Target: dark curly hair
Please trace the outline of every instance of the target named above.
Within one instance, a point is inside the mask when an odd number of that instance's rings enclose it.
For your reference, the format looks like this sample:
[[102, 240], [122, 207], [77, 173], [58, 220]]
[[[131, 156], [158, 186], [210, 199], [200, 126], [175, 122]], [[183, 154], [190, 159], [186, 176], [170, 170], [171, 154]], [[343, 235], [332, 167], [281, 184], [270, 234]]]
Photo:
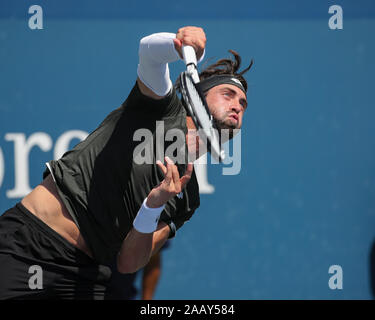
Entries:
[[204, 69], [199, 75], [201, 81], [214, 75], [232, 75], [238, 79], [241, 83], [246, 91], [248, 87], [247, 82], [243, 76], [243, 74], [250, 70], [253, 64], [253, 60], [251, 60], [250, 65], [242, 71], [238, 73], [241, 63], [241, 57], [237, 52], [233, 50], [228, 51], [234, 56], [234, 60], [230, 59], [222, 59]]
[[[240, 56], [236, 51], [232, 50], [227, 50], [234, 56], [234, 60], [230, 59], [223, 59], [219, 60], [215, 63], [205, 68], [199, 75], [201, 81], [214, 75], [231, 75], [237, 78], [241, 83], [247, 92], [248, 87], [247, 82], [243, 76], [243, 74], [250, 70], [253, 65], [253, 60], [250, 61], [250, 65], [242, 71], [238, 73], [242, 60]], [[178, 77], [175, 83], [176, 90], [180, 92], [180, 80]]]

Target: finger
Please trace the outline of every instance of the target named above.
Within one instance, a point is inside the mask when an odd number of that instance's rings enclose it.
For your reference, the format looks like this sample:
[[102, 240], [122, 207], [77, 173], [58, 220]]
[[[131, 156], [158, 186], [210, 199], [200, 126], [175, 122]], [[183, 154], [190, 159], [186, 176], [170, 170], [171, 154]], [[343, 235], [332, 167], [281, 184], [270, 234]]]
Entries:
[[177, 193], [181, 192], [181, 185], [179, 173], [176, 165], [173, 165], [173, 172], [172, 172], [174, 187], [175, 185], [175, 190]]
[[165, 176], [167, 172], [167, 169], [165, 165], [164, 167], [164, 164], [159, 160], [157, 160], [156, 163], [163, 173], [164, 175]]
[[184, 175], [180, 180], [181, 184], [181, 188], [183, 189], [189, 181], [191, 177], [193, 170], [193, 163], [188, 163], [187, 168]]
[[205, 43], [206, 41], [206, 36], [204, 31], [202, 28], [194, 27], [185, 27], [179, 29], [176, 35], [176, 39], [180, 40], [183, 44], [187, 44], [191, 41], [194, 40]]
[[180, 48], [181, 48], [182, 44], [182, 43], [181, 39], [180, 39], [176, 37], [174, 40], [173, 38], [173, 40], [175, 47]]
[[168, 164], [168, 163], [173, 165], [175, 163], [167, 156], [165, 156], [164, 159], [167, 164]]
[[165, 157], [165, 160], [167, 164], [167, 172], [164, 179], [166, 183], [167, 184], [169, 185], [173, 180], [173, 162], [167, 157]]
[[189, 36], [184, 37], [182, 40], [182, 44], [186, 46], [191, 46], [197, 51], [200, 45], [199, 41], [200, 40], [194, 37], [189, 35]]
[[183, 45], [187, 46], [191, 46], [194, 48], [197, 58], [200, 59], [203, 54], [205, 46], [205, 40], [200, 38], [191, 36], [190, 35], [185, 37], [181, 40]]

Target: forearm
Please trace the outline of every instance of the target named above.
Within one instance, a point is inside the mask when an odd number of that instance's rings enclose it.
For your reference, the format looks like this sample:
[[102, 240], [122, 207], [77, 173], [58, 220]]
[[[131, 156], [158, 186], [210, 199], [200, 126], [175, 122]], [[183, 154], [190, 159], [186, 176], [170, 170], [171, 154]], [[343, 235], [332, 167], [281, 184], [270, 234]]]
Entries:
[[141, 39], [139, 47], [139, 62], [137, 70], [137, 82], [142, 93], [155, 99], [160, 99], [168, 94], [172, 88], [172, 82], [170, 78], [169, 68], [168, 64], [182, 58], [182, 52], [181, 50], [182, 44], [191, 45], [195, 48], [197, 54], [198, 62], [202, 60], [204, 56], [204, 50], [206, 41], [203, 29], [194, 27], [179, 28], [178, 34], [161, 32], [150, 35]]
[[172, 86], [169, 72], [168, 63], [179, 59], [178, 53], [175, 49], [173, 40], [176, 35], [172, 33], [157, 33], [143, 38], [140, 42], [139, 51], [139, 63], [137, 71], [138, 79], [154, 94], [159, 97], [163, 97], [171, 90]]
[[142, 299], [145, 300], [152, 300], [159, 280], [161, 272], [161, 255], [160, 251], [159, 251], [152, 256], [149, 262], [145, 267], [143, 270], [142, 285]]
[[158, 226], [155, 232], [149, 233], [143, 233], [139, 232], [134, 228], [129, 232], [122, 244], [122, 246], [117, 258], [117, 263], [118, 271], [122, 273], [133, 273], [145, 266], [148, 262], [150, 258], [154, 253], [158, 252], [168, 238], [169, 236], [169, 227], [163, 222], [159, 222]]

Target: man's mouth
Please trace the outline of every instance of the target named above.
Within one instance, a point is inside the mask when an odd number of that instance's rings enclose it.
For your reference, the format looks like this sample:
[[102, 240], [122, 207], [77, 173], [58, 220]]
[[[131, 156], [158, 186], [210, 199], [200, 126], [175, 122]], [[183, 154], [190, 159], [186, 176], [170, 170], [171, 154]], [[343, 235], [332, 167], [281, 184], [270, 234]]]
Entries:
[[234, 113], [233, 113], [229, 115], [229, 117], [237, 121], [235, 122], [238, 122], [238, 115]]

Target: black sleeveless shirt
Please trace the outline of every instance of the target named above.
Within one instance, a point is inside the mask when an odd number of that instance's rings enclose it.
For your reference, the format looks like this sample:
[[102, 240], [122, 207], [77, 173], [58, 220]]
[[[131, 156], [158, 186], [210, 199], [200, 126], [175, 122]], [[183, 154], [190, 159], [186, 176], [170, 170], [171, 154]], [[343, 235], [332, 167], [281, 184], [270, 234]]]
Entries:
[[[122, 243], [127, 234], [131, 230], [133, 221], [143, 201], [152, 189], [164, 179], [164, 175], [155, 163], [158, 158], [157, 151], [165, 151], [174, 141], [166, 141], [160, 146], [160, 139], [156, 139], [156, 127], [157, 121], [163, 121], [165, 133], [172, 129], [179, 129], [186, 135], [186, 112], [174, 89], [167, 96], [160, 100], [154, 100], [142, 94], [136, 83], [125, 102], [120, 107], [109, 114], [95, 131], [90, 134], [86, 139], [64, 154], [60, 160], [48, 162], [60, 196], [81, 232], [96, 261], [105, 264], [110, 263], [119, 251]], [[182, 193], [169, 201], [162, 213], [160, 220], [169, 223], [172, 218], [178, 230], [193, 214], [195, 209], [199, 207], [199, 188], [194, 170], [192, 177]], [[153, 133], [152, 164], [138, 164], [134, 159], [134, 153], [139, 147], [140, 141], [134, 141], [134, 133], [139, 129], [146, 129]], [[186, 171], [187, 150], [186, 142], [183, 147], [186, 153], [183, 163], [177, 163], [180, 176]], [[46, 169], [44, 178], [51, 172]]]

